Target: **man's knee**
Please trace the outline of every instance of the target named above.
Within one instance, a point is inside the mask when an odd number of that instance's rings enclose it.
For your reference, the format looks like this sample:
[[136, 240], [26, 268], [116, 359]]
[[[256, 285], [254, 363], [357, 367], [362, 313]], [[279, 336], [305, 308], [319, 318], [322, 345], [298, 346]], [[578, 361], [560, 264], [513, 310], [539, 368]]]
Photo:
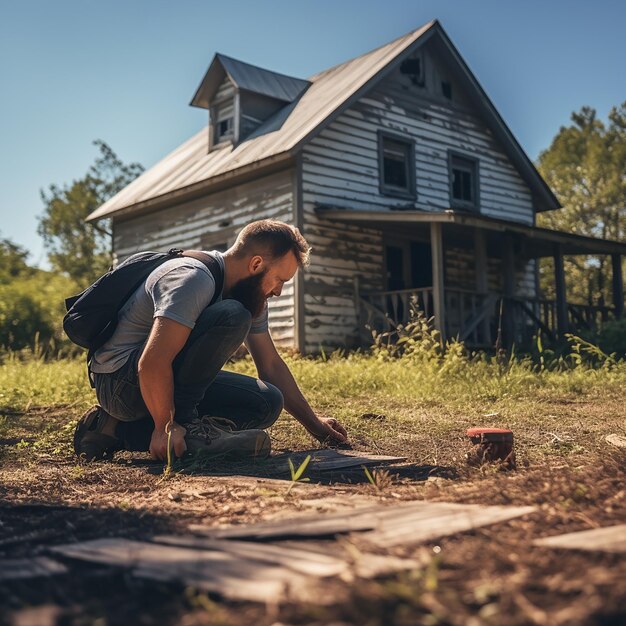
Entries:
[[283, 409], [284, 405], [284, 400], [282, 392], [276, 387], [270, 383], [265, 382], [261, 380], [257, 380], [257, 384], [262, 394], [266, 404], [265, 414], [262, 419], [261, 423], [256, 426], [258, 428], [267, 428], [275, 423]]
[[251, 314], [239, 301], [231, 299], [225, 299], [205, 308], [196, 322], [196, 326], [205, 324], [212, 326], [228, 327], [241, 330], [247, 334], [251, 324]]

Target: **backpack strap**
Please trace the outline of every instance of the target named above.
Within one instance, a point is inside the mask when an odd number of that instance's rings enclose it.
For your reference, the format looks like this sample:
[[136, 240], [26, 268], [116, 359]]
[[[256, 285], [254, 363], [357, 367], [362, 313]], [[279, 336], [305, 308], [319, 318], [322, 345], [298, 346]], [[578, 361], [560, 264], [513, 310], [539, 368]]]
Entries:
[[212, 256], [201, 251], [193, 250], [185, 250], [180, 252], [180, 256], [192, 258], [200, 261], [210, 270], [215, 282], [215, 292], [211, 300], [210, 305], [214, 304], [221, 295], [223, 289], [224, 277], [224, 273], [219, 262]]

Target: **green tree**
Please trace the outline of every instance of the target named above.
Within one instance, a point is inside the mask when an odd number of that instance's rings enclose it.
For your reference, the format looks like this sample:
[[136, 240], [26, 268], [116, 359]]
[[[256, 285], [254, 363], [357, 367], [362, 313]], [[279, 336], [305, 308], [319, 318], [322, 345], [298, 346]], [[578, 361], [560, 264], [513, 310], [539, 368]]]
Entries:
[[[607, 125], [598, 119], [593, 108], [585, 107], [571, 115], [572, 125], [560, 129], [549, 148], [540, 154], [537, 168], [561, 201], [562, 209], [543, 213], [538, 216], [538, 225], [579, 234], [623, 241], [626, 234], [626, 102], [610, 111]], [[595, 303], [599, 301], [611, 302], [610, 260], [605, 256], [565, 257], [568, 300]], [[541, 264], [542, 288], [547, 295], [552, 295], [553, 274], [551, 261]]]
[[0, 350], [21, 350], [25, 348], [34, 348], [36, 343], [42, 348], [68, 349], [69, 344], [62, 331], [62, 321], [64, 310], [62, 294], [68, 294], [77, 292], [77, 285], [68, 277], [58, 273], [46, 271], [27, 265], [28, 251], [8, 239], [0, 239]]
[[8, 239], [0, 239], [0, 284], [5, 284], [11, 282], [17, 278], [32, 274], [34, 270], [28, 266], [27, 261], [28, 253], [25, 249]]
[[93, 143], [99, 148], [99, 155], [84, 177], [62, 187], [50, 185], [47, 193], [42, 189], [41, 196], [46, 208], [39, 220], [38, 232], [43, 238], [52, 268], [65, 274], [82, 286], [86, 286], [107, 270], [111, 263], [111, 236], [108, 223], [94, 225], [85, 221], [87, 216], [132, 181], [144, 170], [139, 163], [124, 164], [104, 141], [98, 140]]

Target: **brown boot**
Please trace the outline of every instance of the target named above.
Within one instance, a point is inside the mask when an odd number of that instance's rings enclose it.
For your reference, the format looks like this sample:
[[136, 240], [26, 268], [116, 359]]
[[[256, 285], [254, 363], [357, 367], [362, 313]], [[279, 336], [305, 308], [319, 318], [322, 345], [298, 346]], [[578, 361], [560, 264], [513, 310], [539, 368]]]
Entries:
[[265, 431], [258, 429], [250, 429], [238, 431], [233, 431], [230, 425], [235, 426], [232, 422], [223, 418], [205, 416], [184, 424], [187, 432], [185, 437], [188, 453], [195, 453], [201, 451], [205, 454], [218, 456], [222, 455], [241, 458], [267, 458], [271, 451], [271, 439]]
[[[86, 461], [90, 461], [111, 458], [115, 452], [123, 449], [122, 442], [114, 435], [116, 425], [110, 421], [119, 422], [107, 413], [100, 406], [96, 405], [87, 411], [80, 419], [76, 427], [74, 435], [74, 450], [78, 457]], [[104, 434], [109, 432], [113, 434]]]

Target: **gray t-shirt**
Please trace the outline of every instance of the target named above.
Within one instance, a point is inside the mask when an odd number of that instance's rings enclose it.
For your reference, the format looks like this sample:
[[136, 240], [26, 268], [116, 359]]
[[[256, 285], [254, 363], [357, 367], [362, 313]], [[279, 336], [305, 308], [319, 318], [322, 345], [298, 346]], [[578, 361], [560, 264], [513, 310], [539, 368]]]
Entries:
[[[95, 352], [91, 365], [91, 370], [96, 373], [111, 373], [122, 367], [132, 352], [138, 348], [142, 348], [149, 336], [154, 318], [163, 317], [173, 320], [193, 329], [198, 318], [202, 312], [209, 304], [215, 292], [215, 281], [210, 271], [200, 260], [183, 257], [167, 261], [152, 271], [144, 282], [135, 292], [118, 313], [118, 324], [112, 337], [100, 348]], [[268, 331], [268, 311], [266, 303], [263, 313], [252, 321], [249, 333], [262, 333]], [[216, 250], [209, 252], [219, 262], [224, 272], [225, 266], [222, 254]], [[217, 301], [222, 299], [221, 293]]]

